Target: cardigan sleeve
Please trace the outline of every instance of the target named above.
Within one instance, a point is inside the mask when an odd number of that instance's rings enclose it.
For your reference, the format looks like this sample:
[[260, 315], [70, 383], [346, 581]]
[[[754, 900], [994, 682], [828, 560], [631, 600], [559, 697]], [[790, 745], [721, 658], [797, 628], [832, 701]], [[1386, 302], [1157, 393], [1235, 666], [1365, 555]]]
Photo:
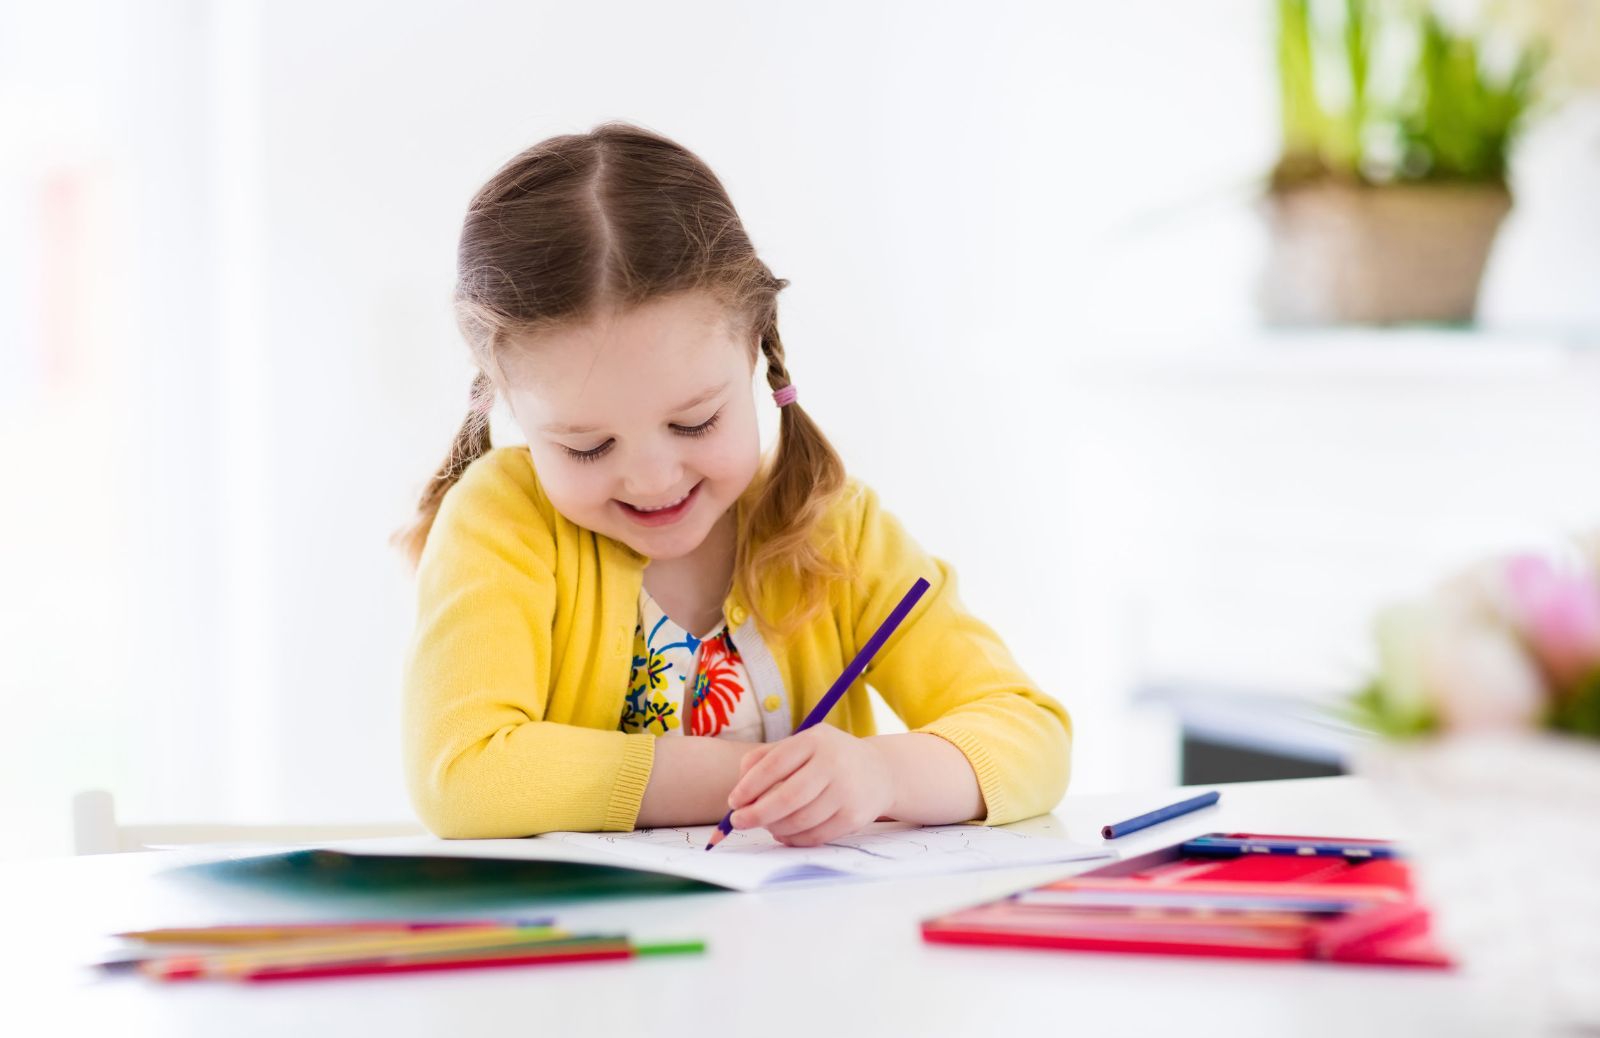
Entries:
[[404, 673], [403, 765], [412, 801], [421, 821], [435, 834], [447, 838], [520, 837], [555, 830], [627, 830], [633, 827], [653, 762], [653, 737], [552, 722], [545, 719], [552, 664], [552, 621], [556, 600], [554, 535], [526, 491], [489, 456], [476, 462], [444, 499], [417, 569], [417, 625]]
[[882, 509], [875, 492], [859, 484], [853, 548], [857, 571], [850, 602], [856, 646], [864, 643], [920, 575], [931, 587], [865, 670], [865, 678], [911, 730], [939, 735], [960, 749], [974, 769], [987, 810], [986, 824], [1002, 824], [1053, 810], [1064, 793], [1069, 776], [1072, 728], [1068, 712], [1025, 674], [994, 630], [967, 611], [958, 597], [956, 575], [948, 564], [922, 550], [893, 515]]

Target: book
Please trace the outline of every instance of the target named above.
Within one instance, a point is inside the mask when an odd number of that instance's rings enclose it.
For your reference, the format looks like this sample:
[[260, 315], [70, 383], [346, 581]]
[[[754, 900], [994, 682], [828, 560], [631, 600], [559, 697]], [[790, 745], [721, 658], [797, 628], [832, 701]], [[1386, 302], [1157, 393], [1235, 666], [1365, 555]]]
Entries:
[[[334, 842], [290, 853], [313, 854], [321, 865], [379, 866], [386, 860], [405, 859], [560, 863], [595, 866], [694, 881], [733, 890], [753, 890], [792, 885], [933, 875], [975, 870], [1066, 863], [1116, 857], [1109, 849], [1066, 839], [980, 825], [913, 826], [902, 823], [875, 823], [863, 831], [819, 847], [785, 847], [763, 830], [736, 830], [711, 854], [704, 849], [713, 826], [646, 829], [614, 833], [559, 832], [518, 839], [446, 840], [433, 837], [390, 837]], [[250, 855], [240, 861], [258, 861], [271, 855]]]

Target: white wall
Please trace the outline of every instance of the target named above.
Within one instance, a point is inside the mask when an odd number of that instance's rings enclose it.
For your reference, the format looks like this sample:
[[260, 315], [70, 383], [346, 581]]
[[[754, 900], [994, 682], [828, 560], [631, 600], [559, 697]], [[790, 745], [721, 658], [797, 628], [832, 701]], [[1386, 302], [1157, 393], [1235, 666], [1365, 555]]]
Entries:
[[[264, 10], [262, 81], [270, 448], [275, 626], [271, 635], [288, 754], [304, 764], [280, 777], [282, 802], [298, 811], [368, 813], [395, 798], [397, 648], [408, 622], [404, 577], [382, 543], [459, 422], [467, 373], [446, 309], [454, 240], [467, 196], [502, 160], [532, 141], [620, 116], [665, 132], [699, 152], [723, 177], [769, 264], [794, 282], [783, 298], [785, 339], [803, 395], [855, 470], [874, 484], [929, 545], [956, 560], [970, 598], [1048, 683], [1066, 633], [1035, 578], [1039, 554], [1055, 550], [1061, 506], [1051, 446], [1018, 418], [1051, 409], [1058, 389], [1035, 378], [1041, 354], [1070, 348], [1107, 238], [1148, 201], [1224, 188], [1257, 170], [1270, 150], [1269, 99], [1261, 89], [1263, 30], [1250, 3], [1129, 10], [1014, 6], [983, 15], [966, 6], [822, 4], [790, 9], [744, 5], [630, 6], [621, 17], [596, 7], [505, 3], [387, 17], [379, 5], [269, 5]], [[1245, 306], [1211, 274], [1214, 291], [1182, 286], [1177, 304], [1210, 321], [1237, 319]], [[348, 759], [336, 784], [310, 762]], [[1160, 35], [1140, 28], [1152, 16], [1168, 23]]]
[[[1085, 717], [1113, 718], [1125, 689], [1071, 681], [1098, 647], [1072, 628], [1065, 583], [1069, 516], [1096, 503], [1067, 497], [1062, 388], [1069, 358], [1126, 339], [1198, 348], [1251, 326], [1250, 283], [1261, 250], [1249, 197], [1275, 146], [1267, 4], [1251, 1], [1032, 4], [476, 4], [108, 2], [27, 15], [8, 7], [0, 26], [33, 39], [34, 60], [0, 68], [0, 113], [31, 109], [34, 90], [89, 83], [70, 107], [100, 114], [106, 126], [83, 133], [111, 215], [91, 222], [103, 257], [83, 292], [128, 300], [127, 314], [84, 333], [93, 377], [60, 386], [36, 379], [5, 403], [4, 448], [26, 475], [1, 536], [12, 635], [0, 690], [28, 724], [7, 743], [0, 799], [28, 817], [38, 840], [61, 839], [65, 794], [84, 784], [113, 784], [131, 816], [374, 820], [408, 813], [397, 772], [399, 662], [411, 619], [407, 572], [386, 544], [460, 421], [469, 370], [447, 308], [455, 237], [467, 197], [505, 159], [536, 139], [621, 117], [669, 134], [698, 152], [721, 174], [769, 265], [794, 283], [782, 298], [785, 342], [808, 409], [925, 544], [956, 562], [971, 606], [996, 625], [1039, 678]], [[1592, 243], [1561, 224], [1571, 175], [1522, 203], [1545, 222], [1518, 232], [1520, 261], [1495, 272], [1493, 317], [1512, 324], [1552, 313], [1566, 326], [1600, 325], [1599, 303], [1572, 289], [1541, 297], [1540, 265], [1561, 262], [1569, 280], [1600, 269]], [[1149, 771], [1104, 749], [1085, 754], [1076, 789], [1112, 788]], [[27, 208], [38, 176], [9, 174], [6, 212]], [[34, 370], [27, 347], [6, 356], [9, 371]]]

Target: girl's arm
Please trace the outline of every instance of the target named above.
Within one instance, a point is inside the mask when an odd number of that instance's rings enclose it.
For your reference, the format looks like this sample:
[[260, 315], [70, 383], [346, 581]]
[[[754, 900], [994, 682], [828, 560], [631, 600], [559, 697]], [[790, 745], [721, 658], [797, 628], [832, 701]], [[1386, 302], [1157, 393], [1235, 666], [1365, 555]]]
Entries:
[[986, 816], [986, 808], [976, 775], [966, 756], [950, 742], [938, 736], [925, 733], [907, 733], [869, 737], [863, 741], [882, 755], [889, 769], [893, 791], [893, 801], [887, 817], [921, 825], [949, 824]]
[[445, 838], [511, 838], [558, 830], [597, 831], [631, 829], [653, 768], [655, 737], [552, 720], [546, 708], [555, 656], [557, 531], [524, 453], [501, 448], [476, 461], [444, 498], [417, 572], [417, 626], [404, 671], [403, 767], [417, 815], [432, 832]]
[[640, 828], [713, 824], [720, 821], [728, 809], [728, 795], [740, 775], [740, 762], [751, 749], [751, 743], [705, 737], [686, 736], [656, 739], [653, 769], [641, 803], [636, 824]]
[[783, 842], [810, 845], [834, 839], [882, 816], [927, 825], [975, 820], [996, 826], [1053, 809], [1064, 791], [1070, 767], [1071, 725], [1066, 710], [1023, 673], [997, 634], [963, 608], [950, 567], [921, 549], [867, 488], [859, 488], [845, 548], [861, 568], [862, 579], [850, 586], [843, 614], [861, 645], [918, 576], [928, 578], [932, 587], [867, 668], [864, 677], [912, 731], [908, 734], [860, 739], [824, 724], [750, 753], [730, 797], [735, 828], [765, 827]]
[[[1072, 726], [1067, 710], [1023, 671], [999, 635], [965, 608], [958, 593], [956, 575], [948, 564], [921, 548], [892, 514], [883, 509], [871, 489], [861, 486], [853, 548], [864, 579], [851, 585], [848, 610], [861, 644], [918, 576], [930, 580], [931, 588], [866, 669], [865, 679], [913, 732], [945, 741], [965, 757], [982, 791], [984, 812], [970, 817], [994, 826], [1052, 810], [1064, 794], [1071, 768]], [[1041, 548], [1040, 573], [1048, 574], [1048, 559]]]

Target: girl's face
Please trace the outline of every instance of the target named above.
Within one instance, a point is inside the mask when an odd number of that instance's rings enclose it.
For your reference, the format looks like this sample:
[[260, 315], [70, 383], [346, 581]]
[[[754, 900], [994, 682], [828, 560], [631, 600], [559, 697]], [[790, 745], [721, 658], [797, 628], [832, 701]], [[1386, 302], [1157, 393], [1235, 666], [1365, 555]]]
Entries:
[[690, 292], [659, 299], [585, 325], [553, 330], [513, 342], [504, 363], [509, 405], [527, 440], [541, 483], [556, 509], [574, 523], [618, 540], [653, 560], [678, 558], [693, 552], [751, 483], [761, 459], [752, 385], [754, 349], [713, 296]]

